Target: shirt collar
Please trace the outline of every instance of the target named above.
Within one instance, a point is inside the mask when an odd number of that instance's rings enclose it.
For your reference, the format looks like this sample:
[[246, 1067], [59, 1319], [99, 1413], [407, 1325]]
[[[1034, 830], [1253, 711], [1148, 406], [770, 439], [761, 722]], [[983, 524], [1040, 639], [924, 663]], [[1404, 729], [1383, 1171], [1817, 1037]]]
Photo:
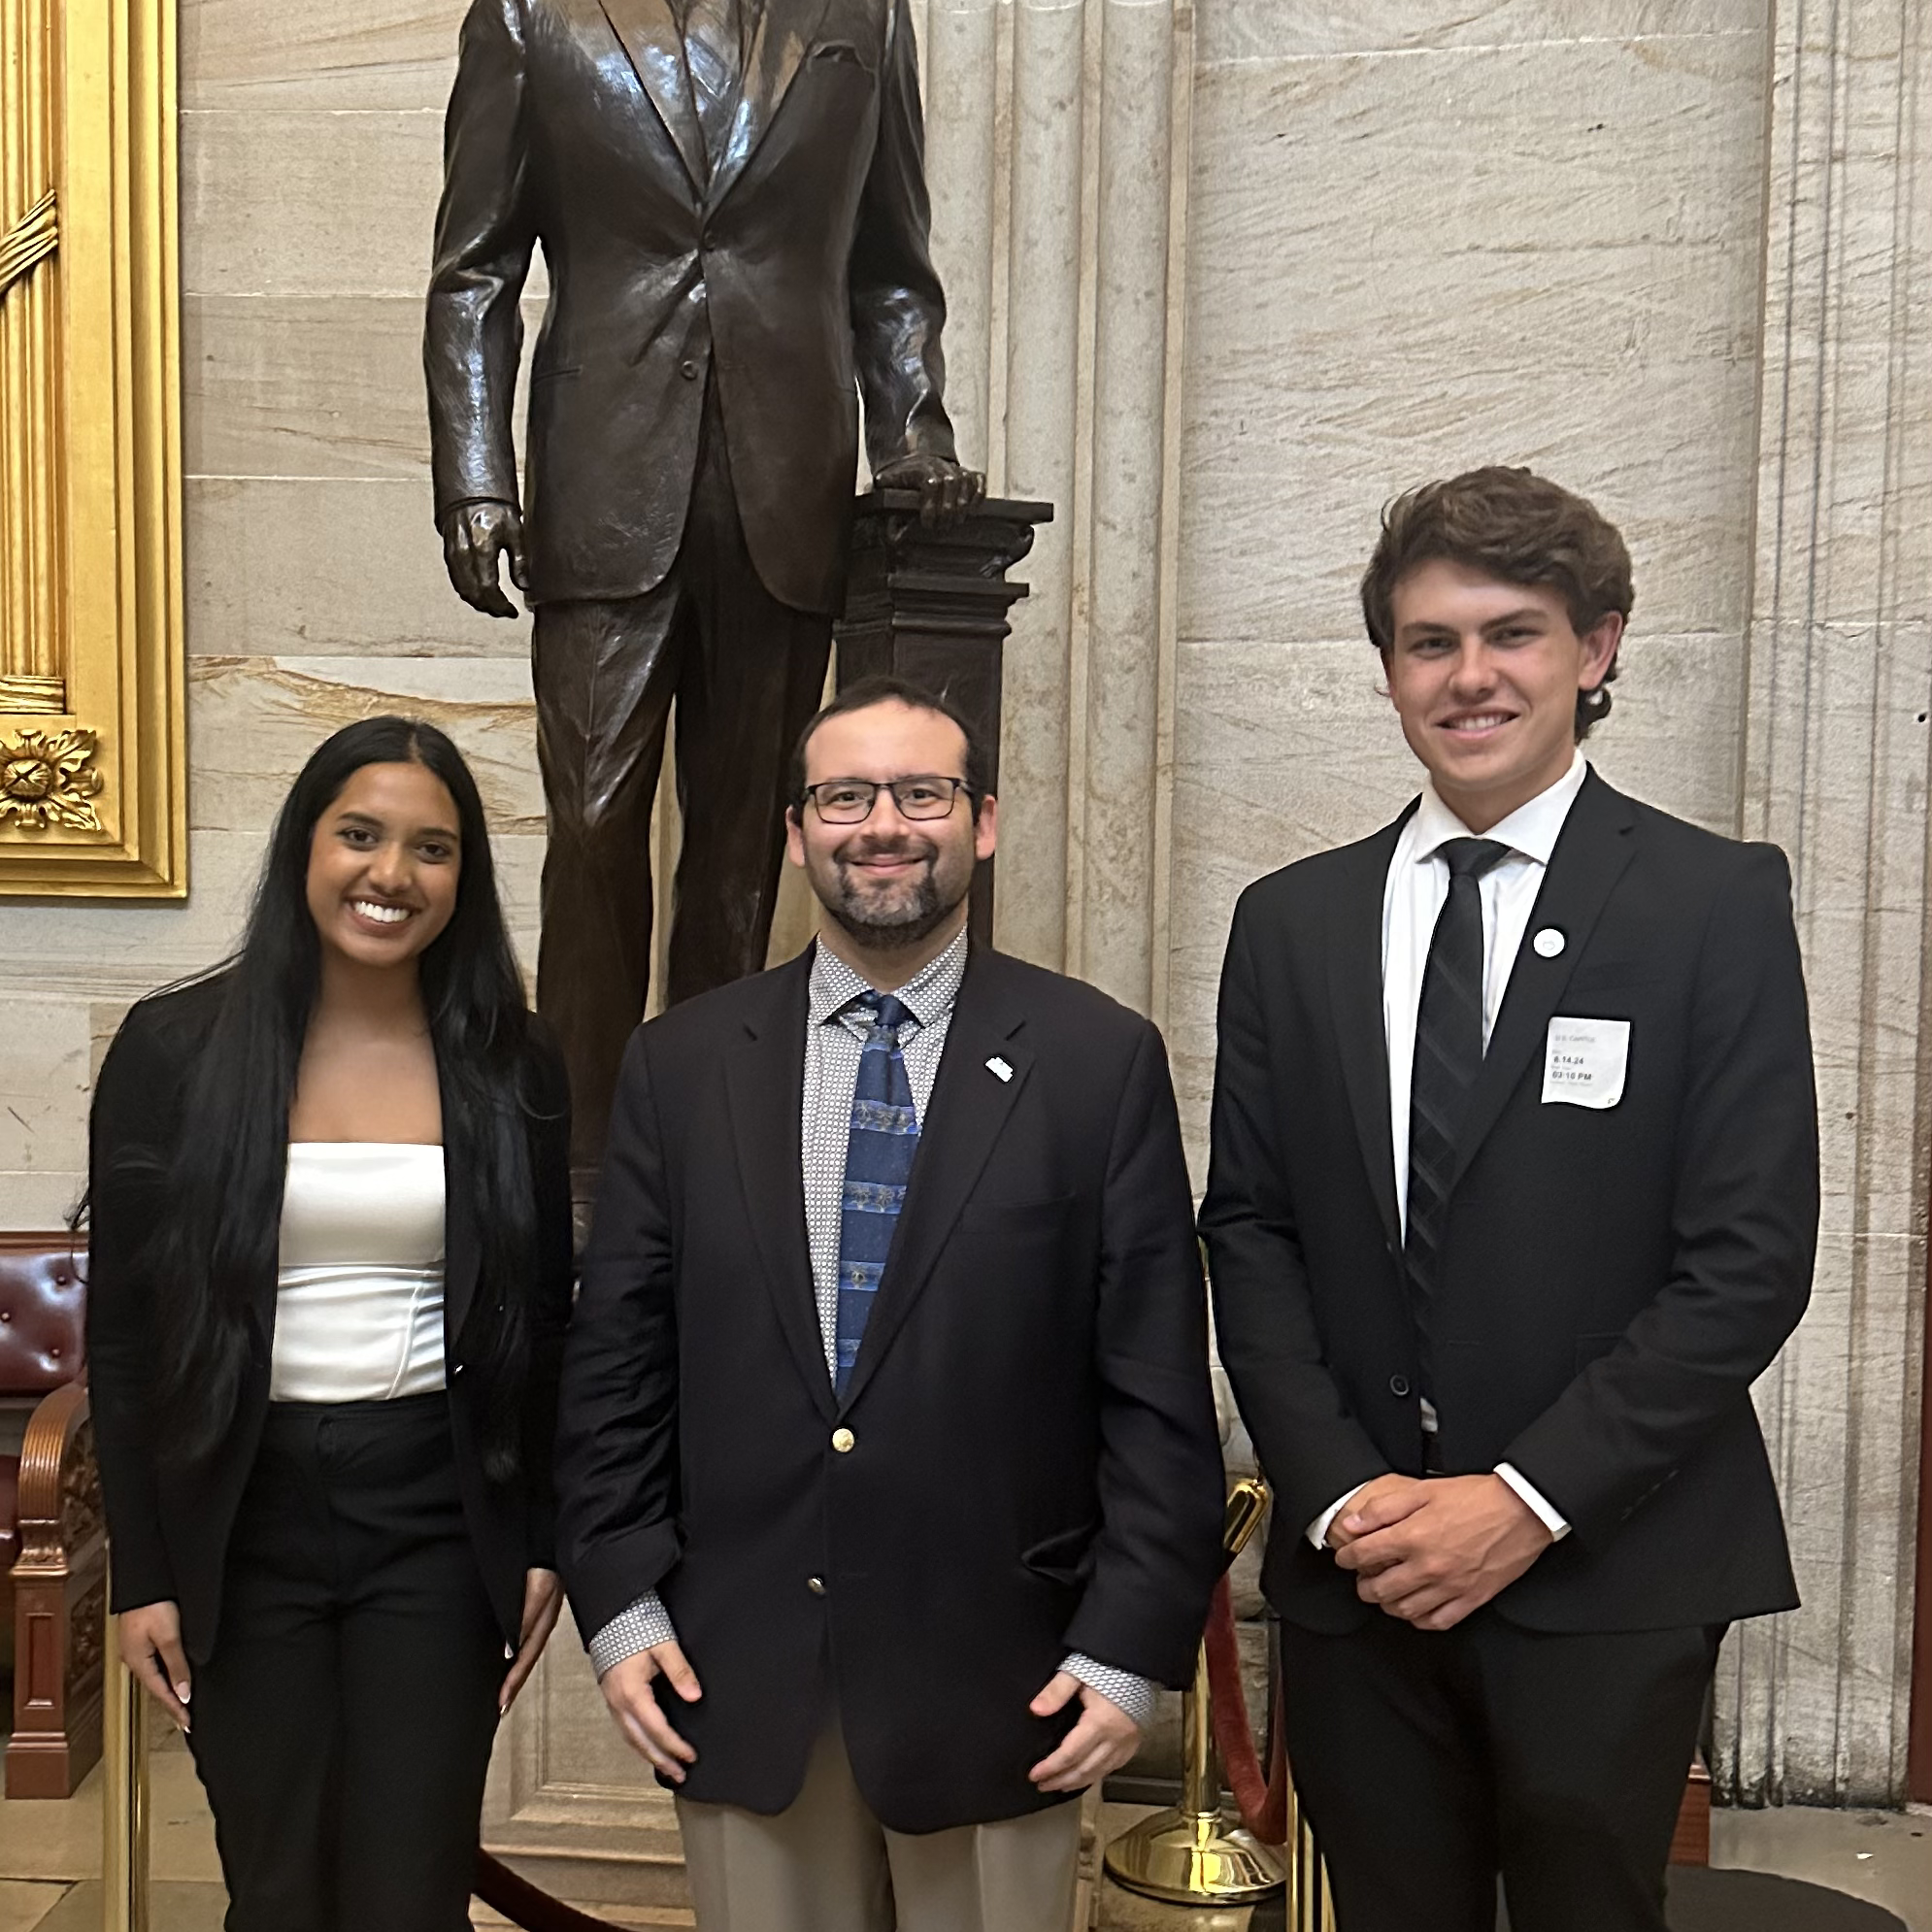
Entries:
[[[968, 933], [963, 928], [951, 944], [894, 993], [921, 1028], [930, 1026], [952, 1010], [964, 976], [969, 946]], [[827, 946], [816, 944], [810, 981], [809, 1016], [814, 1026], [840, 1017], [854, 1001], [877, 990]]]
[[[1541, 865], [1548, 865], [1571, 808], [1589, 771], [1588, 763], [1578, 749], [1565, 775], [1482, 835]], [[1413, 856], [1418, 863], [1432, 859], [1446, 842], [1474, 835], [1440, 797], [1431, 781], [1425, 783], [1414, 823]]]

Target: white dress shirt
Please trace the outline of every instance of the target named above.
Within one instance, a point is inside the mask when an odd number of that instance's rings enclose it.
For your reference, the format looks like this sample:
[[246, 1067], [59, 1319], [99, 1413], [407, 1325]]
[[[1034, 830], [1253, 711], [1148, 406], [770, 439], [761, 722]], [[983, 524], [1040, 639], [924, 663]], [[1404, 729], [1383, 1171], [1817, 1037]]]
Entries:
[[[1385, 878], [1382, 932], [1384, 1028], [1387, 1049], [1391, 1138], [1398, 1215], [1406, 1236], [1411, 1090], [1422, 980], [1438, 917], [1449, 893], [1449, 867], [1440, 849], [1451, 840], [1475, 836], [1429, 784], [1425, 784], [1416, 810], [1399, 835]], [[1554, 848], [1589, 768], [1580, 749], [1563, 777], [1480, 836], [1511, 849], [1479, 882], [1483, 926], [1483, 1039], [1485, 1050]], [[1515, 1468], [1505, 1462], [1495, 1470], [1558, 1540], [1569, 1533], [1569, 1524]], [[1316, 1549], [1324, 1546], [1330, 1525], [1358, 1490], [1351, 1490], [1311, 1522], [1307, 1534]], [[1423, 1404], [1422, 1425], [1433, 1428], [1434, 1412]]]

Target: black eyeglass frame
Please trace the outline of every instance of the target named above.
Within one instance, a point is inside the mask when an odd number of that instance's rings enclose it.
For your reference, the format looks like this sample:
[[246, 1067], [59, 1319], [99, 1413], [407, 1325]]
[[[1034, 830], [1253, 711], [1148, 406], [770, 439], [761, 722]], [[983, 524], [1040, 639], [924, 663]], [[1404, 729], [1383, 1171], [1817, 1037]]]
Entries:
[[[881, 790], [891, 790], [896, 810], [911, 823], [935, 822], [950, 816], [961, 793], [974, 802], [983, 794], [965, 779], [940, 774], [916, 774], [892, 781], [873, 781], [854, 778], [826, 780], [805, 786], [798, 803], [801, 811], [807, 803], [816, 807], [823, 823], [849, 825], [865, 824], [876, 808]], [[871, 789], [864, 811], [857, 818], [835, 818], [827, 816], [817, 794], [827, 788], [857, 789], [862, 786]], [[909, 811], [900, 790], [902, 786], [949, 784], [952, 788], [943, 812], [919, 816]]]

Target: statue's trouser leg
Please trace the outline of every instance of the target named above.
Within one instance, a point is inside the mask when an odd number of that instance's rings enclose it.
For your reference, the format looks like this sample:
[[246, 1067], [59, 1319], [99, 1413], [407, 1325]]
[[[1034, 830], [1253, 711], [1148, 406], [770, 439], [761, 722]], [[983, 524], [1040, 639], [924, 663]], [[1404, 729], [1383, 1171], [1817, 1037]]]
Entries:
[[634, 599], [549, 602], [538, 607], [532, 651], [541, 759], [550, 833], [543, 873], [538, 1005], [559, 1036], [573, 1086], [573, 1164], [582, 1199], [600, 1161], [621, 1051], [645, 1009], [650, 978], [652, 907], [650, 829], [671, 703], [677, 697], [679, 783], [683, 823], [666, 995], [671, 1003], [764, 967], [782, 860], [785, 775], [792, 744], [821, 699], [832, 619], [784, 607], [765, 591], [746, 546], [715, 409], [708, 406], [685, 536], [671, 573], [654, 590]]
[[537, 610], [533, 647], [539, 751], [547, 797], [549, 833], [542, 879], [543, 928], [539, 955], [539, 1006], [558, 1036], [572, 1081], [574, 1167], [582, 1177], [594, 1174], [601, 1155], [610, 1104], [624, 1045], [643, 1014], [649, 981], [652, 910], [650, 829], [679, 653], [679, 599], [675, 577], [647, 596], [621, 601], [546, 603]]
[[716, 403], [708, 397], [687, 533], [677, 566], [691, 624], [678, 673], [676, 760], [683, 831], [667, 965], [667, 1005], [764, 969], [782, 865], [787, 772], [795, 740], [821, 701], [830, 650], [831, 618], [783, 606], [765, 589], [747, 545]]

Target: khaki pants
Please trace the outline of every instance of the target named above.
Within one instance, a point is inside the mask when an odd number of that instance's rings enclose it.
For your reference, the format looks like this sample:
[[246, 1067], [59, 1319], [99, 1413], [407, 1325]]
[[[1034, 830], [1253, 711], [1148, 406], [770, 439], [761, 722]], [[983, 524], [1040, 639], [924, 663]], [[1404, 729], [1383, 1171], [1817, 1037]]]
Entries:
[[676, 1801], [699, 1932], [1069, 1932], [1074, 1908], [1081, 1823], [1081, 1805], [1074, 1799], [1019, 1818], [919, 1835], [897, 1833], [878, 1823], [853, 1780], [836, 1718], [815, 1744], [800, 1795], [785, 1811], [770, 1818], [728, 1806]]

